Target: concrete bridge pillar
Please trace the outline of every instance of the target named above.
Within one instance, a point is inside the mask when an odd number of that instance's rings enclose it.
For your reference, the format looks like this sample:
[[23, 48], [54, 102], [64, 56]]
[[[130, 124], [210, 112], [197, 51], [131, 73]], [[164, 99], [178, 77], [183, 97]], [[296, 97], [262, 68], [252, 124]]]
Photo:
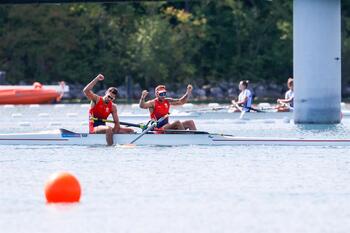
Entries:
[[340, 122], [341, 84], [341, 4], [340, 0], [294, 0], [293, 4], [293, 28], [294, 38], [293, 42], [294, 52], [294, 90], [295, 94], [294, 105], [295, 105], [294, 118], [295, 123], [299, 123], [332, 124]]

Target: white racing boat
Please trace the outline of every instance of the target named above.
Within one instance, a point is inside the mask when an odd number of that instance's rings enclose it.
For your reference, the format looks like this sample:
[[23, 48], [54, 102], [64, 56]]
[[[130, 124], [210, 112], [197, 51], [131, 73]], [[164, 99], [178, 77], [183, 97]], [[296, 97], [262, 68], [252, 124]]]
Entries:
[[[214, 134], [201, 131], [183, 132], [160, 134], [149, 132], [142, 137], [134, 144], [141, 145], [154, 145], [167, 146], [190, 145], [266, 145], [289, 146], [350, 146], [350, 139], [315, 139], [293, 138], [276, 138], [254, 137], [238, 137], [230, 135]], [[33, 133], [28, 133], [0, 134], [0, 145], [82, 145], [87, 146], [106, 145], [105, 135], [101, 134], [97, 134], [77, 133], [63, 129], [54, 131]], [[141, 134], [116, 134], [114, 137], [114, 141], [118, 144], [128, 144]]]

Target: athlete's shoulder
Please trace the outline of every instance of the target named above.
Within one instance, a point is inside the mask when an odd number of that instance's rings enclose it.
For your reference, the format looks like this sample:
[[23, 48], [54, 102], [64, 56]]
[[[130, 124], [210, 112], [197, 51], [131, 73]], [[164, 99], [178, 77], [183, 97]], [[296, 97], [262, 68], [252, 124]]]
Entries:
[[171, 97], [167, 98], [166, 97], [165, 102], [168, 102], [166, 103], [170, 104], [174, 102], [178, 101], [178, 99], [170, 98]]
[[286, 93], [286, 95], [289, 95], [294, 94], [292, 90], [288, 90]]
[[96, 104], [102, 102], [103, 100], [102, 96], [97, 96], [96, 102], [94, 101], [92, 101], [96, 103]]
[[154, 104], [159, 101], [156, 99], [158, 98], [153, 98], [155, 99], [152, 99], [146, 102]]
[[96, 101], [95, 100], [91, 100], [90, 102], [90, 106], [93, 107], [101, 103], [102, 99], [101, 95], [100, 97], [99, 95]]
[[113, 109], [117, 109], [117, 104], [112, 102], [111, 101], [111, 105]]

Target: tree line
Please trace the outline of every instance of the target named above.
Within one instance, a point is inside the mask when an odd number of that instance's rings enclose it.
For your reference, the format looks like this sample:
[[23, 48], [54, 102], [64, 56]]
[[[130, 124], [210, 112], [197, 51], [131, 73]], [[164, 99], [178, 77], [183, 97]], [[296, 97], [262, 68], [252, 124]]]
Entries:
[[[109, 3], [46, 5], [0, 5], [0, 70], [7, 71], [7, 81], [14, 84], [24, 81], [30, 83], [34, 81], [49, 83], [63, 80], [69, 83], [86, 83], [99, 72], [107, 76], [106, 85], [122, 85], [127, 77], [131, 77], [134, 83], [138, 83], [143, 87], [154, 86], [158, 83], [169, 83], [176, 85], [190, 82], [199, 86], [219, 83], [224, 80], [235, 82], [246, 79], [256, 82], [267, 82], [284, 83], [287, 77], [292, 75], [293, 70], [292, 59], [293, 44], [292, 17], [292, 0], [274, 1], [214, 0], [203, 0], [184, 2], [180, 1], [170, 2], [134, 2], [113, 4]], [[350, 2], [342, 1], [342, 22], [343, 82], [350, 82]]]

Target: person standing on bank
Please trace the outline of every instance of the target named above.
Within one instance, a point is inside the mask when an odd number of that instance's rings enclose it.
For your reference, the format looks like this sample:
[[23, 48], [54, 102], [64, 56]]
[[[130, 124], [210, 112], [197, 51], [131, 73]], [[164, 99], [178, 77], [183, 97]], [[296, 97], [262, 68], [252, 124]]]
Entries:
[[[133, 133], [135, 130], [125, 127], [121, 127], [119, 123], [119, 119], [117, 109], [117, 105], [112, 102], [117, 98], [118, 92], [117, 88], [113, 87], [109, 87], [106, 92], [104, 96], [99, 96], [95, 94], [92, 90], [95, 85], [100, 81], [104, 81], [104, 77], [102, 74], [98, 74], [83, 90], [84, 93], [91, 102], [91, 106], [89, 112], [90, 117], [89, 124], [89, 133], [96, 134], [106, 134], [107, 145], [113, 145], [113, 134], [120, 133], [118, 134], [129, 133]], [[111, 113], [113, 118], [114, 123], [114, 127], [107, 126], [105, 121]]]

